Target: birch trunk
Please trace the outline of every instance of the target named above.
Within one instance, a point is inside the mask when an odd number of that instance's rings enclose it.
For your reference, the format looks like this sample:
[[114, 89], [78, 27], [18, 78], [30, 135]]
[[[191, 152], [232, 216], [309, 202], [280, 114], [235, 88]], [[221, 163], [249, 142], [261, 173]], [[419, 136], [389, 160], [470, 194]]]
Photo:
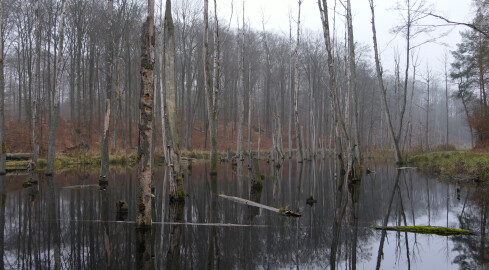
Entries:
[[54, 94], [54, 100], [53, 104], [49, 135], [48, 156], [46, 171], [46, 175], [53, 175], [54, 166], [55, 152], [56, 134], [59, 123], [59, 117], [60, 95], [62, 84], [63, 55], [64, 35], [65, 20], [66, 10], [66, 5], [65, 0], [62, 0], [61, 7], [62, 12], [60, 19], [60, 24], [58, 36], [58, 47], [56, 67], [56, 76]]
[[295, 127], [296, 135], [297, 157], [297, 161], [302, 163], [303, 159], [303, 147], [301, 137], [301, 132], [299, 119], [298, 104], [299, 80], [299, 57], [298, 53], [300, 41], [300, 25], [301, 5], [303, 0], [298, 0], [298, 17], [297, 24], [296, 45], [294, 53], [295, 57], [294, 77], [295, 75], [294, 84], [294, 109]]
[[380, 61], [378, 50], [376, 30], [375, 23], [375, 19], [374, 4], [373, 0], [369, 0], [372, 17], [372, 29], [374, 49], [374, 53], [376, 68], [378, 82], [381, 92], [381, 96], [385, 114], [388, 125], [389, 132], [393, 141], [394, 145], [395, 157], [396, 163], [401, 164], [403, 163], [402, 153], [399, 147], [399, 143], [398, 138], [395, 133], [390, 112], [388, 107], [387, 98], [386, 88], [383, 81], [383, 73]]
[[332, 108], [334, 113], [333, 117], [334, 121], [335, 139], [335, 154], [337, 155], [339, 162], [339, 171], [344, 174], [344, 162], [342, 144], [342, 139], [341, 134], [343, 134], [347, 141], [349, 140], [347, 131], [346, 126], [341, 114], [340, 108], [340, 104], [337, 90], [336, 77], [336, 71], [334, 65], [334, 60], [333, 51], [331, 43], [330, 31], [329, 27], [328, 8], [326, 0], [322, 0], [318, 2], [320, 12], [323, 29], [323, 35], [327, 52], [328, 58], [328, 64], [329, 82]]
[[137, 227], [141, 228], [153, 225], [152, 224], [151, 207], [152, 209], [151, 201], [152, 163], [152, 151], [153, 123], [154, 75], [154, 65], [155, 61], [154, 50], [154, 0], [148, 0], [148, 16], [142, 27], [141, 48], [141, 66], [140, 70], [141, 78], [140, 105], [139, 133], [138, 144], [138, 168], [137, 172], [138, 184], [138, 214], [136, 220]]
[[108, 37], [106, 43], [106, 87], [106, 107], [105, 111], [103, 131], [102, 135], [101, 152], [101, 168], [100, 172], [99, 181], [108, 182], [109, 158], [109, 154], [108, 147], [110, 135], [110, 124], [112, 120], [111, 108], [112, 102], [111, 103], [112, 93], [112, 84], [113, 62], [114, 53], [113, 26], [113, 0], [108, 0], [107, 4], [108, 16], [109, 16], [108, 21], [107, 29], [108, 33]]

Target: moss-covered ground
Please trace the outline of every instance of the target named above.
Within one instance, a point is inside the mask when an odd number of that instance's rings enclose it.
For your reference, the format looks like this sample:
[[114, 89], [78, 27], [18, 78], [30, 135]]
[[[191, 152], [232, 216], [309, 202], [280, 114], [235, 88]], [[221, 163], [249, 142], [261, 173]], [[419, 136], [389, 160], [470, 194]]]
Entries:
[[460, 179], [471, 179], [482, 182], [489, 181], [489, 153], [474, 153], [462, 151], [446, 151], [444, 152], [435, 152], [411, 156], [410, 161], [416, 166], [432, 174]]

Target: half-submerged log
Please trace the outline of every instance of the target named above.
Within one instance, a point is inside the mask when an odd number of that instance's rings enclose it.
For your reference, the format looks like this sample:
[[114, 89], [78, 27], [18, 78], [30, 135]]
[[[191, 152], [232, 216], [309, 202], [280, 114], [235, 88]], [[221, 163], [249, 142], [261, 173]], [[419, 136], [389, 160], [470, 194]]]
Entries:
[[274, 212], [275, 212], [281, 215], [295, 217], [300, 217], [301, 213], [290, 210], [286, 208], [282, 208], [280, 209], [265, 205], [248, 200], [242, 198], [220, 194], [219, 197], [247, 205], [257, 207], [268, 210]]
[[449, 228], [445, 227], [427, 226], [375, 226], [371, 228], [378, 230], [384, 230], [402, 232], [407, 232], [425, 234], [434, 234], [443, 236], [458, 235], [473, 235], [474, 233], [469, 230]]
[[6, 153], [6, 160], [30, 160], [32, 158], [33, 154], [34, 153]]

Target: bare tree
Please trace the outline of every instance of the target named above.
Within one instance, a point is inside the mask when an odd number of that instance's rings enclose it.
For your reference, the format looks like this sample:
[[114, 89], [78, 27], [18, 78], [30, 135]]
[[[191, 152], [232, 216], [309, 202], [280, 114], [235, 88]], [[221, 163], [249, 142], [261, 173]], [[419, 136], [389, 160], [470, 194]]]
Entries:
[[0, 145], [1, 149], [0, 150], [0, 175], [6, 174], [6, 154], [7, 146], [5, 140], [5, 101], [4, 84], [5, 86], [4, 77], [4, 48], [3, 43], [4, 45], [3, 38], [4, 34], [3, 19], [3, 8], [2, 1], [0, 1]]
[[378, 82], [380, 89], [382, 101], [387, 122], [388, 122], [388, 129], [390, 134], [393, 141], [394, 146], [395, 158], [397, 163], [403, 163], [403, 159], [401, 150], [399, 146], [400, 145], [399, 140], [399, 134], [396, 134], [393, 126], [391, 114], [388, 106], [387, 99], [387, 93], [383, 77], [383, 71], [381, 66], [381, 62], [378, 50], [376, 30], [375, 21], [374, 0], [369, 0], [372, 17], [372, 29], [374, 49], [374, 53]]
[[446, 121], [445, 144], [446, 150], [448, 150], [449, 140], [449, 107], [448, 88], [448, 55], [446, 51], [443, 58], [444, 64], [444, 70], [445, 90], [445, 107]]
[[107, 0], [107, 10], [108, 14], [107, 31], [108, 36], [106, 39], [106, 56], [105, 54], [106, 68], [105, 72], [106, 78], [106, 92], [105, 113], [103, 130], [102, 134], [101, 153], [101, 165], [100, 176], [99, 180], [104, 182], [108, 181], [109, 159], [109, 154], [108, 147], [109, 149], [110, 127], [111, 121], [113, 117], [111, 113], [112, 97], [112, 83], [114, 51], [113, 17], [113, 0]]
[[302, 162], [304, 157], [303, 148], [301, 137], [298, 106], [299, 84], [299, 56], [300, 34], [300, 27], [301, 5], [304, 0], [298, 0], [298, 14], [297, 25], [296, 42], [296, 46], [294, 52], [295, 59], [294, 78], [294, 113], [296, 137], [297, 153], [297, 161]]
[[141, 76], [140, 109], [139, 129], [138, 150], [138, 168], [137, 172], [138, 184], [138, 215], [136, 221], [138, 227], [140, 228], [152, 225], [151, 198], [152, 169], [153, 165], [152, 163], [153, 113], [154, 85], [154, 65], [155, 61], [154, 48], [154, 0], [148, 0], [148, 14], [146, 20], [143, 24], [142, 28], [141, 45], [141, 66], [140, 70]]
[[35, 66], [34, 85], [33, 90], [32, 113], [32, 117], [31, 119], [33, 154], [29, 167], [32, 170], [34, 170], [36, 166], [39, 152], [39, 144], [37, 136], [38, 128], [39, 111], [40, 93], [40, 70], [41, 46], [40, 42], [41, 37], [39, 11], [39, 0], [36, 0], [35, 5], [35, 62]]
[[58, 37], [58, 47], [56, 67], [56, 76], [54, 92], [54, 99], [50, 127], [49, 135], [48, 158], [46, 170], [46, 175], [53, 175], [55, 154], [56, 133], [58, 128], [59, 122], [59, 115], [60, 97], [62, 86], [63, 64], [63, 56], [64, 34], [65, 23], [66, 7], [66, 1], [62, 0], [61, 9], [61, 13], [59, 30]]
[[214, 44], [215, 48], [214, 55], [214, 60], [213, 75], [211, 78], [210, 69], [209, 49], [208, 38], [208, 0], [204, 0], [204, 50], [203, 54], [204, 60], [204, 67], [205, 87], [206, 103], [210, 134], [211, 146], [211, 163], [210, 174], [217, 174], [217, 143], [218, 121], [217, 123], [218, 115], [218, 109], [220, 86], [220, 50], [219, 27], [219, 23], [217, 15], [217, 4], [214, 0], [214, 18], [215, 22], [214, 31]]
[[243, 130], [244, 114], [245, 82], [246, 78], [245, 77], [245, 62], [244, 64], [245, 56], [244, 58], [245, 50], [245, 13], [244, 0], [242, 5], [242, 18], [241, 39], [238, 43], [239, 47], [239, 83], [237, 96], [238, 102], [237, 110], [238, 122], [238, 130], [237, 139], [236, 154], [237, 158], [241, 160], [243, 159]]
[[177, 96], [176, 89], [175, 66], [176, 55], [175, 48], [175, 41], [174, 26], [171, 11], [171, 0], [166, 0], [166, 6], [164, 22], [164, 27], [165, 39], [163, 48], [164, 56], [165, 100], [165, 113], [164, 111], [165, 123], [166, 141], [164, 141], [164, 145], [167, 149], [168, 157], [167, 164], [170, 168], [170, 189], [169, 191], [170, 201], [179, 200], [183, 200], [185, 196], [183, 186], [183, 179], [181, 175], [180, 168], [179, 130], [177, 124]]

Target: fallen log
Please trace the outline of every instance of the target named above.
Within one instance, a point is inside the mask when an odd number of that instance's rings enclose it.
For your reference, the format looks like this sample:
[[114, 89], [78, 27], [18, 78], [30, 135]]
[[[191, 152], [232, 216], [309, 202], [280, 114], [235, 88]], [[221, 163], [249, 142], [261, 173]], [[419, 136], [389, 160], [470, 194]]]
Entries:
[[6, 153], [6, 160], [29, 160], [31, 159], [33, 154], [31, 153]]
[[396, 169], [401, 170], [416, 169], [418, 168], [416, 167], [399, 167]]
[[237, 197], [220, 194], [219, 197], [231, 200], [240, 203], [251, 206], [257, 207], [268, 210], [274, 212], [275, 212], [281, 215], [295, 217], [300, 217], [301, 213], [289, 210], [287, 207], [283, 208], [276, 208], [258, 203], [252, 201]]
[[405, 232], [425, 234], [434, 234], [443, 236], [458, 235], [471, 235], [475, 234], [470, 230], [458, 229], [449, 228], [445, 227], [429, 226], [374, 226], [370, 228], [378, 230], [384, 230], [401, 232]]

